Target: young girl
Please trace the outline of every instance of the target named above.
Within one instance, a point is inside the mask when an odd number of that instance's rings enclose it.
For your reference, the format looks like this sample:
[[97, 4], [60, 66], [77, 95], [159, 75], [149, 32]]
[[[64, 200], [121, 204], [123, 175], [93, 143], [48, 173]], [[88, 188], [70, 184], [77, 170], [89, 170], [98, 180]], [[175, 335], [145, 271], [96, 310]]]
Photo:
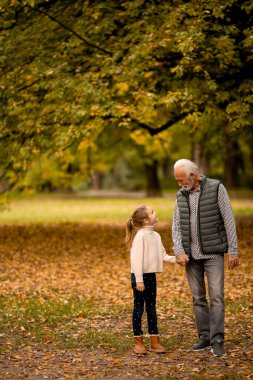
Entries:
[[125, 241], [127, 246], [130, 250], [131, 268], [131, 280], [133, 291], [134, 301], [134, 305], [132, 317], [134, 340], [135, 341], [134, 352], [138, 354], [147, 354], [147, 351], [143, 343], [141, 322], [145, 303], [148, 325], [148, 331], [150, 335], [151, 343], [151, 351], [159, 353], [165, 353], [164, 347], [160, 344], [157, 324], [156, 301], [156, 272], [163, 272], [163, 261], [175, 263], [175, 256], [171, 256], [167, 255], [162, 243], [160, 235], [152, 229], [158, 220], [154, 211], [148, 206], [144, 205], [138, 207], [127, 221], [126, 226], [126, 237]]

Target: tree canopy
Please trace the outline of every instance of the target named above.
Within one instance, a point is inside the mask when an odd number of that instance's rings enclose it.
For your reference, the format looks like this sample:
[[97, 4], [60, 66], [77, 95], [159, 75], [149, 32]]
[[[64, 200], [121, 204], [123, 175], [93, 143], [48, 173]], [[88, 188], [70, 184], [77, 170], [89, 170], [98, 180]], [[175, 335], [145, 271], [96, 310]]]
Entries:
[[115, 1], [52, 0], [44, 1], [4, 0], [0, 6], [0, 92], [0, 140], [1, 148], [0, 163], [2, 175], [12, 185], [22, 182], [23, 174], [33, 161], [45, 154], [65, 167], [71, 161], [66, 151], [76, 158], [80, 154], [80, 161], [88, 162], [89, 154], [98, 139], [109, 127], [112, 134], [120, 132], [124, 136], [142, 141], [150, 136], [160, 139], [160, 134], [170, 128], [185, 125], [201, 141], [213, 136], [223, 138], [245, 134], [252, 140], [252, 48], [253, 44], [252, 25], [252, 1], [232, 0], [203, 0], [199, 1], [175, 0], [165, 2], [157, 0]]

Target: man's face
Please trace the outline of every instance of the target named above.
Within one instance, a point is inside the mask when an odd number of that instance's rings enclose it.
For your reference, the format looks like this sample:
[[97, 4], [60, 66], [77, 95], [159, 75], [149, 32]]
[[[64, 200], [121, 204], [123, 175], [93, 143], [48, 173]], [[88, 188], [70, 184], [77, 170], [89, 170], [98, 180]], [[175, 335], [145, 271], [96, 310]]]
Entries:
[[183, 167], [179, 167], [175, 169], [174, 173], [175, 179], [180, 187], [183, 188], [188, 191], [192, 189], [194, 184], [194, 176], [195, 175], [191, 174], [188, 175]]

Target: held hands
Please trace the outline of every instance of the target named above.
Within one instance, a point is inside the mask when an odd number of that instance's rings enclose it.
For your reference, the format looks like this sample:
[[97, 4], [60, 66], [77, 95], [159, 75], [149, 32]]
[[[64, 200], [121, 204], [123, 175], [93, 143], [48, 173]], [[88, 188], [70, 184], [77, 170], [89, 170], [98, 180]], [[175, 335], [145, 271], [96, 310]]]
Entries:
[[144, 283], [142, 282], [138, 282], [140, 283], [136, 283], [136, 289], [139, 291], [143, 292], [145, 289]]
[[[239, 260], [237, 256], [229, 255], [227, 257], [227, 262], [228, 268], [229, 270], [233, 269], [239, 265]], [[185, 254], [183, 253], [176, 256], [176, 263], [184, 267], [186, 267], [187, 264], [189, 260], [189, 257]]]
[[187, 264], [189, 260], [188, 254], [187, 256], [185, 253], [183, 253], [176, 256], [176, 263], [184, 267], [186, 267]]
[[229, 255], [227, 257], [227, 262], [228, 268], [229, 270], [233, 269], [237, 266], [239, 265], [239, 260], [237, 256]]

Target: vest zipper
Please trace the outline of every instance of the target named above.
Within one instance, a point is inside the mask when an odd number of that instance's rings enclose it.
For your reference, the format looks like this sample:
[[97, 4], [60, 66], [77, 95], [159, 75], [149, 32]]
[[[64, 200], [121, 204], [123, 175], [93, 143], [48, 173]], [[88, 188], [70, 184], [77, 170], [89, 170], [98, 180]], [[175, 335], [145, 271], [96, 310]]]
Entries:
[[191, 220], [190, 213], [191, 215], [190, 205], [189, 198], [189, 194], [188, 191], [185, 195], [188, 207], [189, 213], [189, 254], [191, 257], [191, 239], [192, 241], [191, 236]]
[[200, 195], [198, 201], [197, 219], [197, 233], [199, 245], [201, 252], [202, 256], [204, 253], [203, 254], [203, 249], [200, 233], [200, 203], [202, 192], [202, 185], [201, 183], [200, 190]]

